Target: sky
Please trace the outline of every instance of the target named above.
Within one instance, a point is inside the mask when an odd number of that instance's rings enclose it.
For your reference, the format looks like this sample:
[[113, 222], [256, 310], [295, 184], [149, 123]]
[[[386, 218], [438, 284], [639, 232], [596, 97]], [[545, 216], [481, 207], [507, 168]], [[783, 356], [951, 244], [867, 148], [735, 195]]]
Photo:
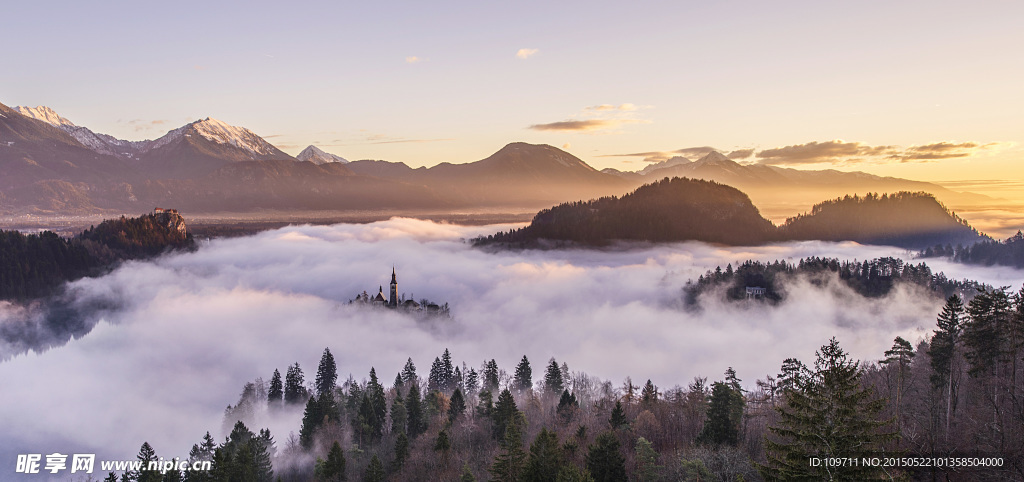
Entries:
[[627, 5], [620, 2], [185, 2], [14, 2], [4, 7], [5, 27], [0, 32], [6, 66], [0, 74], [0, 102], [9, 105], [47, 105], [79, 125], [130, 140], [154, 138], [182, 124], [209, 116], [251, 129], [292, 155], [311, 143], [349, 159], [384, 159], [416, 166], [477, 161], [515, 140], [564, 148], [597, 168], [633, 170], [691, 147], [710, 146], [743, 160], [802, 168], [856, 170], [928, 181], [971, 182], [973, 190], [1019, 191], [1024, 153], [1024, 58], [1024, 3], [1011, 1], [961, 2], [649, 2]]
[[[0, 376], [5, 386], [0, 411], [0, 460], [13, 461], [17, 453], [96, 453], [99, 460], [131, 458], [146, 440], [165, 458], [184, 457], [207, 430], [222, 441], [224, 407], [236, 402], [244, 384], [298, 362], [311, 383], [323, 348], [331, 348], [341, 379], [365, 379], [372, 367], [388, 386], [410, 356], [425, 378], [432, 359], [449, 348], [454, 361], [477, 369], [490, 358], [509, 374], [525, 354], [532, 363], [535, 382], [551, 357], [575, 371], [621, 386], [628, 376], [638, 385], [649, 379], [662, 390], [689, 384], [697, 376], [719, 381], [731, 366], [749, 390], [761, 379], [778, 373], [783, 359], [793, 357], [812, 364], [815, 351], [834, 336], [853, 358], [869, 363], [879, 360], [898, 335], [916, 344], [932, 331], [943, 300], [906, 286], [879, 298], [863, 298], [836, 281], [814, 284], [800, 278], [786, 281], [787, 298], [777, 306], [760, 303], [727, 303], [714, 291], [701, 297], [702, 310], [690, 311], [682, 307], [682, 288], [705, 271], [749, 259], [794, 261], [812, 255], [861, 260], [909, 254], [896, 248], [845, 243], [808, 242], [729, 248], [692, 242], [602, 250], [503, 251], [494, 253], [472, 248], [462, 240], [509, 226], [458, 226], [411, 219], [397, 219], [361, 225], [293, 226], [245, 237], [216, 239], [194, 251], [127, 263], [103, 277], [78, 279], [68, 287], [69, 305], [92, 330], [74, 340], [45, 351], [25, 353], [6, 337], [0, 343]], [[422, 319], [385, 309], [359, 308], [346, 304], [359, 293], [388, 283], [395, 265], [400, 295], [450, 304], [452, 318]], [[933, 269], [955, 279], [969, 278], [1016, 291], [1024, 284], [1024, 271], [1003, 267], [981, 267], [928, 259]], [[0, 323], [6, 328], [37, 325], [32, 332], [41, 337], [45, 306], [0, 303]], [[254, 428], [269, 427], [280, 448], [299, 425], [301, 410], [249, 424]]]

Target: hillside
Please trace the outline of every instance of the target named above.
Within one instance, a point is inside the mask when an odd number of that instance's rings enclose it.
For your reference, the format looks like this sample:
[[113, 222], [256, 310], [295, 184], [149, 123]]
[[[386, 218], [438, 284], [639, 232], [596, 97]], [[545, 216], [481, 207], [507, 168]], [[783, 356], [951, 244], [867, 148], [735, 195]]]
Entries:
[[692, 240], [733, 245], [753, 245], [775, 240], [775, 226], [761, 216], [745, 194], [734, 188], [713, 182], [683, 178], [666, 179], [644, 186], [622, 197], [606, 197], [586, 202], [565, 203], [538, 213], [528, 227], [477, 239], [477, 245], [498, 244], [529, 246], [543, 240], [567, 241], [588, 245], [603, 245], [615, 240], [627, 240], [660, 242]]
[[848, 196], [816, 204], [809, 213], [788, 219], [779, 229], [782, 238], [792, 240], [854, 241], [865, 244], [891, 245], [912, 249], [923, 249], [937, 244], [944, 245], [970, 244], [986, 238], [961, 219], [947, 209], [930, 194], [924, 193], [899, 192], [892, 194], [870, 194], [864, 197]]

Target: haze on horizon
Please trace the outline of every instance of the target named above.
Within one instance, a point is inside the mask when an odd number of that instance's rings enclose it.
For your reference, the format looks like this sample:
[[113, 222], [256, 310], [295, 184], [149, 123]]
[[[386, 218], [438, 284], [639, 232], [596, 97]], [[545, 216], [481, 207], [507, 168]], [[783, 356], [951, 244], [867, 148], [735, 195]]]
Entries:
[[8, 6], [8, 25], [0, 35], [7, 45], [19, 45], [7, 53], [8, 75], [0, 77], [0, 100], [9, 105], [47, 105], [77, 124], [124, 139], [154, 138], [189, 121], [209, 116], [249, 128], [292, 155], [311, 143], [348, 159], [384, 159], [418, 166], [479, 160], [510, 141], [559, 145], [598, 169], [638, 170], [649, 162], [709, 145], [739, 160], [800, 168], [854, 170], [918, 180], [948, 182], [948, 187], [1012, 199], [1022, 198], [1020, 111], [1024, 110], [1024, 65], [1014, 61], [1024, 38], [1018, 24], [1024, 5], [1001, 2], [965, 5], [861, 3], [855, 9], [815, 3], [710, 5], [695, 3], [622, 7], [575, 2], [552, 5], [531, 2], [506, 5], [448, 2], [440, 6], [390, 3], [339, 5], [321, 2], [299, 6], [262, 2], [246, 6], [185, 2], [173, 7], [138, 4], [22, 3]]

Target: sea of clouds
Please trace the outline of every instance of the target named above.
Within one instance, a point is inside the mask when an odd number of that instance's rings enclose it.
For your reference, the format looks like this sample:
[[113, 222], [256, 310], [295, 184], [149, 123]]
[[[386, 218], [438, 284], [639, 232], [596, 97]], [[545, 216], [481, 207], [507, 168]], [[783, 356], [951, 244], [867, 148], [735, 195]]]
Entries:
[[[472, 248], [465, 240], [509, 226], [468, 227], [399, 218], [363, 225], [294, 226], [246, 237], [201, 242], [198, 251], [125, 264], [104, 277], [73, 282], [62, 302], [63, 316], [78, 317], [82, 336], [40, 351], [8, 339], [0, 345], [0, 378], [5, 386], [0, 408], [0, 471], [10, 473], [17, 453], [97, 453], [99, 458], [132, 459], [143, 441], [149, 441], [162, 457], [184, 457], [208, 429], [219, 441], [225, 405], [236, 403], [243, 384], [299, 361], [311, 383], [323, 348], [331, 347], [343, 380], [349, 373], [362, 380], [373, 366], [387, 386], [410, 356], [425, 377], [434, 358], [448, 347], [456, 360], [477, 368], [492, 357], [509, 373], [524, 354], [531, 360], [536, 380], [551, 357], [619, 386], [628, 375], [638, 384], [649, 379], [662, 388], [688, 384], [696, 375], [719, 380], [727, 367], [734, 367], [746, 386], [778, 371], [782, 360], [790, 356], [812, 363], [815, 350], [834, 336], [856, 359], [877, 360], [898, 335], [917, 343], [931, 330], [942, 301], [914, 289], [898, 289], [883, 299], [863, 299], [837, 283], [819, 287], [797, 281], [788, 287], [789, 298], [777, 306], [755, 303], [724, 303], [704, 298], [700, 312], [682, 309], [681, 287], [709, 269], [750, 259], [795, 261], [810, 255], [864, 260], [884, 256], [911, 257], [902, 249], [843, 243], [804, 242], [760, 247], [729, 248], [696, 243], [621, 246], [604, 250], [488, 251]], [[453, 318], [423, 319], [392, 311], [360, 308], [347, 303], [359, 293], [388, 288], [392, 266], [397, 270], [400, 295], [450, 304]], [[931, 259], [928, 265], [952, 278], [967, 278], [1020, 290], [1024, 270], [967, 266]], [[37, 346], [45, 346], [47, 307], [0, 304], [0, 323], [31, 334]], [[267, 422], [280, 447], [299, 425], [300, 411]]]

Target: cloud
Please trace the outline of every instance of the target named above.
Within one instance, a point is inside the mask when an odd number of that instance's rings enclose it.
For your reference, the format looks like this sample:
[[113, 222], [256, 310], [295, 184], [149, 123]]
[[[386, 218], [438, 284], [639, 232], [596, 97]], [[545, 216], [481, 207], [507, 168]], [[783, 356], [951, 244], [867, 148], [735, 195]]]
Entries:
[[635, 104], [629, 103], [624, 103], [617, 106], [610, 104], [603, 104], [587, 107], [584, 109], [590, 111], [623, 111], [625, 112], [638, 110], [638, 108]]
[[529, 126], [529, 129], [543, 131], [568, 131], [583, 132], [615, 128], [625, 124], [649, 123], [649, 121], [633, 119], [590, 119], [586, 120], [571, 120], [542, 124], [536, 124]]
[[520, 59], [527, 59], [540, 51], [537, 49], [529, 49], [523, 48], [525, 49], [519, 49], [516, 54], [516, 57]]
[[882, 163], [894, 160], [902, 162], [925, 162], [937, 160], [969, 157], [984, 149], [988, 149], [1000, 145], [1000, 143], [983, 144], [976, 142], [941, 142], [904, 148], [899, 146], [872, 146], [857, 142], [845, 142], [841, 140], [821, 141], [763, 150], [756, 154], [762, 164], [778, 164], [785, 165], [823, 163], [843, 163], [878, 162]]
[[968, 157], [974, 154], [978, 149], [986, 149], [997, 144], [993, 143], [983, 145], [975, 142], [965, 142], [961, 143], [951, 142], [939, 142], [937, 143], [909, 147], [902, 152], [897, 154], [893, 154], [891, 158], [900, 160], [905, 162], [916, 160], [936, 160], [954, 158]]
[[652, 151], [629, 153], [600, 155], [595, 157], [642, 157], [644, 162], [648, 162], [653, 163], [658, 162], [662, 162], [676, 156], [685, 156], [699, 158], [704, 156], [713, 151], [720, 151], [712, 146], [698, 146], [696, 147], [690, 147], [669, 151]]
[[406, 62], [411, 64], [414, 63], [418, 63], [423, 61], [426, 59], [422, 59], [416, 56], [409, 56], [405, 58]]
[[127, 124], [130, 127], [136, 132], [140, 132], [153, 130], [168, 123], [170, 121], [162, 119], [154, 120], [133, 119], [126, 121], [118, 120], [119, 123]]
[[[813, 351], [835, 335], [855, 359], [878, 359], [897, 334], [915, 342], [932, 329], [942, 301], [913, 290], [898, 290], [883, 298], [865, 300], [834, 284], [819, 286], [797, 280], [788, 300], [775, 307], [758, 304], [727, 304], [705, 298], [702, 313], [680, 310], [681, 287], [710, 268], [749, 259], [767, 261], [816, 255], [851, 259], [907, 255], [902, 250], [845, 243], [810, 242], [735, 248], [688, 243], [601, 250], [485, 252], [470, 247], [461, 240], [508, 229], [513, 225], [467, 227], [394, 217], [388, 221], [359, 225], [293, 226], [248, 237], [212, 240], [195, 252], [169, 255], [150, 262], [128, 262], [103, 277], [72, 282], [66, 304], [89, 329], [63, 346], [0, 362], [5, 397], [0, 402], [0, 461], [28, 452], [97, 453], [97, 458], [131, 459], [146, 440], [164, 457], [183, 457], [208, 429], [218, 441], [226, 435], [220, 428], [225, 405], [236, 401], [243, 384], [298, 361], [311, 381], [324, 346], [332, 348], [341, 374], [364, 378], [373, 366], [384, 380], [391, 380], [409, 356], [424, 370], [447, 347], [457, 361], [476, 367], [492, 357], [507, 371], [526, 354], [538, 369], [549, 357], [617, 384], [628, 375], [666, 387], [686, 383], [696, 375], [716, 377], [731, 365], [747, 384], [776, 371], [785, 357], [813, 360]], [[358, 309], [346, 303], [358, 293], [389, 283], [391, 266], [397, 266], [400, 294], [450, 303], [455, 317], [449, 320], [421, 320], [391, 311]], [[935, 262], [953, 278], [968, 277], [997, 285], [1021, 286], [1024, 272], [1007, 268], [973, 267]], [[26, 308], [0, 302], [0, 327], [18, 322], [44, 331], [45, 307]], [[280, 447], [300, 425], [300, 409], [251, 427], [269, 426]]]
[[726, 156], [734, 160], [741, 159], [746, 159], [752, 157], [754, 152], [753, 148], [749, 149], [744, 149], [736, 150], [731, 152]]
[[571, 148], [571, 144], [569, 143], [565, 143], [562, 145], [562, 149], [567, 150]]

